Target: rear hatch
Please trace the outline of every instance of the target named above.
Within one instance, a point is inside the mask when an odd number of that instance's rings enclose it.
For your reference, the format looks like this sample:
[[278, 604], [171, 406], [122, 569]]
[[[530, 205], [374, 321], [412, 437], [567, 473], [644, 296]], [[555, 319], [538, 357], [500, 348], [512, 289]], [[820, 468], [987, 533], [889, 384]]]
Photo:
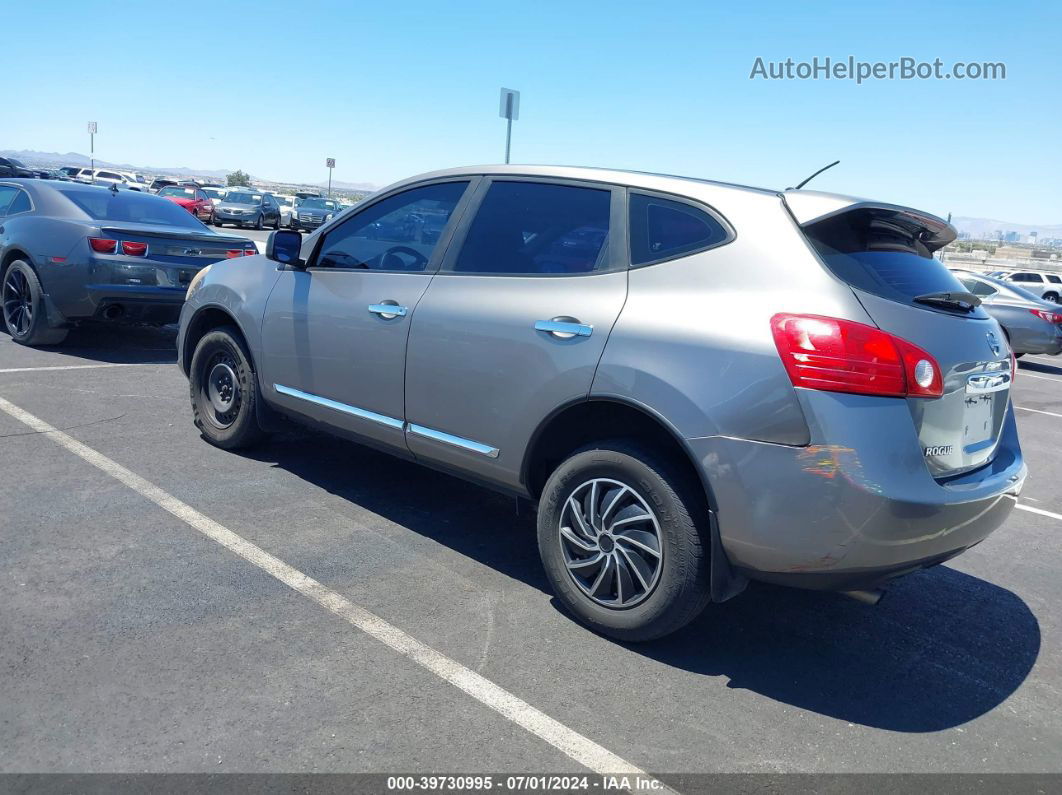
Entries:
[[955, 230], [942, 219], [903, 207], [828, 196], [811, 192], [786, 192], [786, 202], [822, 262], [837, 277], [849, 285], [875, 324], [885, 331], [912, 342], [933, 356], [943, 377], [943, 395], [938, 398], [908, 397], [907, 401], [928, 469], [938, 480], [958, 475], [989, 463], [994, 456], [1008, 407], [1012, 373], [1009, 347], [1001, 328], [933, 254], [955, 238]]

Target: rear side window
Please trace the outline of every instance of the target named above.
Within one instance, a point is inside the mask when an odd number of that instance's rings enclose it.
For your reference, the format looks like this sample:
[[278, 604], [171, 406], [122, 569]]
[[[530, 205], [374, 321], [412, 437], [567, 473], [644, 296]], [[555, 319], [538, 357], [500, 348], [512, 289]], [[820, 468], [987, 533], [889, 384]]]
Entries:
[[15, 187], [0, 185], [0, 217], [6, 215], [9, 207], [18, 191]]
[[982, 281], [970, 278], [960, 278], [959, 281], [969, 292], [980, 297], [987, 297], [995, 294], [999, 291], [990, 285]]
[[690, 254], [726, 242], [728, 233], [721, 223], [708, 213], [692, 205], [648, 195], [632, 192], [629, 198], [631, 253], [631, 264], [636, 265], [647, 264]]
[[569, 275], [589, 273], [607, 267], [611, 201], [611, 190], [548, 183], [496, 181], [492, 183], [477, 212], [452, 269], [456, 272], [490, 275]]
[[1062, 277], [1056, 275], [1048, 274], [1046, 278], [1049, 282], [1057, 284], [1062, 283]]
[[17, 213], [27, 212], [32, 209], [31, 203], [27, 194], [23, 191], [17, 191], [13, 200], [7, 209], [7, 215], [13, 215]]
[[827, 267], [839, 278], [856, 288], [900, 303], [911, 303], [912, 298], [932, 293], [965, 290], [959, 280], [936, 259], [922, 241], [923, 228], [908, 217], [887, 210], [865, 209], [840, 214], [804, 228], [807, 237]]

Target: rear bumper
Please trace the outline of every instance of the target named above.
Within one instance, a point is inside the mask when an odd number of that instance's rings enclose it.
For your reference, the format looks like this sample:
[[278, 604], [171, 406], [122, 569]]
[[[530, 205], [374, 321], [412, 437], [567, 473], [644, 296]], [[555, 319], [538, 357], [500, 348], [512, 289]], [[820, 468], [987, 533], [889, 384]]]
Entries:
[[871, 587], [893, 577], [946, 560], [980, 542], [1004, 522], [1014, 505], [1026, 477], [1012, 406], [1008, 410], [993, 462], [977, 470], [944, 482], [933, 479], [926, 466], [905, 405], [893, 399], [897, 414], [891, 417], [883, 405], [869, 405], [862, 420], [836, 426], [829, 442], [795, 447], [719, 437], [687, 440], [710, 484], [717, 513], [722, 544], [733, 567], [753, 579], [816, 589], [850, 589]]
[[88, 300], [94, 308], [91, 317], [98, 320], [129, 320], [164, 324], [173, 323], [178, 320], [186, 292], [186, 287], [163, 287], [112, 285], [87, 285]]

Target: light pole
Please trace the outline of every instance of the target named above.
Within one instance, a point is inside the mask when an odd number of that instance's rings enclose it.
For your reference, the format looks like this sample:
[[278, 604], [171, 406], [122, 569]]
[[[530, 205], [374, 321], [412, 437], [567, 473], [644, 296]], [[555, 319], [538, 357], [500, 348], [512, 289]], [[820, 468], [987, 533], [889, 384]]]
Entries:
[[332, 173], [335, 166], [335, 158], [326, 158], [326, 166], [329, 170], [328, 185], [328, 195], [330, 199], [332, 195]]
[[97, 122], [91, 120], [87, 126], [90, 137], [90, 170], [94, 172], [94, 136], [97, 131]]
[[519, 118], [519, 108], [520, 92], [515, 90], [509, 89], [502, 87], [500, 95], [500, 102], [499, 115], [503, 118], [507, 119], [507, 126], [505, 152], [505, 163], [508, 164], [510, 160], [512, 122]]

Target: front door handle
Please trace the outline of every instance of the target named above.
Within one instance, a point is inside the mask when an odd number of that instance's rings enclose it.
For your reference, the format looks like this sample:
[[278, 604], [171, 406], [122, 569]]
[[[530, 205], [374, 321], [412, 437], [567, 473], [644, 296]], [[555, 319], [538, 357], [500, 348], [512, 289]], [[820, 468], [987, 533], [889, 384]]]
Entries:
[[594, 326], [581, 323], [573, 318], [559, 317], [549, 320], [538, 320], [534, 326], [535, 330], [547, 333], [559, 339], [570, 339], [577, 336], [590, 337]]
[[377, 304], [371, 304], [367, 307], [369, 312], [376, 314], [385, 319], [393, 319], [397, 317], [404, 317], [407, 313], [407, 307], [398, 305], [396, 302], [388, 300]]

